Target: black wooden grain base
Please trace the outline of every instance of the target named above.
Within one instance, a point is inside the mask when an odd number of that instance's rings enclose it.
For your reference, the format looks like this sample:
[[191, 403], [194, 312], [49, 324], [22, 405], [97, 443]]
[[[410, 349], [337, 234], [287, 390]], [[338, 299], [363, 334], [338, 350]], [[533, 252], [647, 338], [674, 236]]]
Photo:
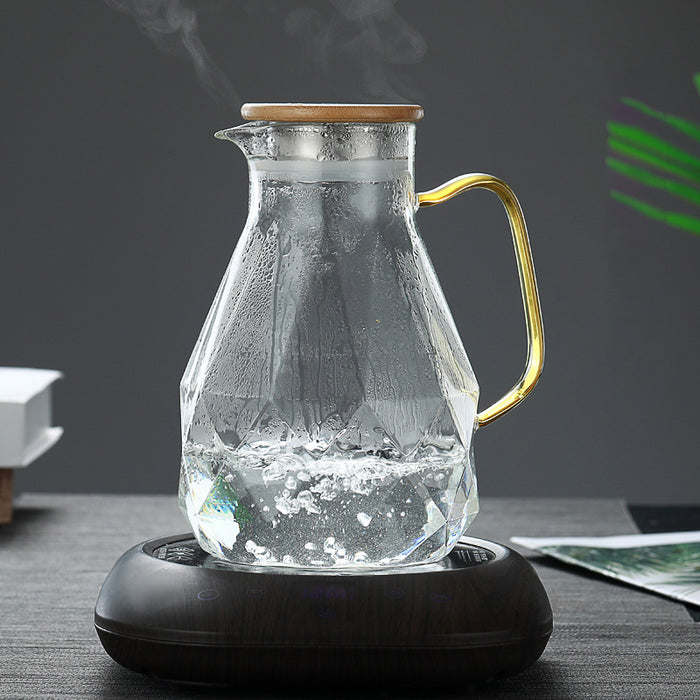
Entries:
[[97, 627], [97, 631], [104, 648], [116, 662], [132, 670], [173, 682], [217, 685], [274, 686], [279, 687], [326, 683], [328, 688], [370, 684], [374, 686], [409, 684], [455, 687], [514, 674], [531, 666], [541, 655], [549, 639], [550, 634], [491, 647], [405, 648], [335, 648], [256, 647], [192, 645], [136, 639], [110, 633]]
[[549, 600], [532, 566], [521, 556], [503, 545], [474, 538], [463, 538], [447, 558], [433, 565], [362, 573], [275, 571], [253, 567], [219, 569], [188, 534], [151, 540], [127, 551], [115, 565], [101, 588], [95, 610], [95, 627], [105, 649], [114, 660], [132, 670], [177, 682], [252, 686], [273, 681], [279, 686], [328, 683], [330, 688], [343, 684], [424, 683], [430, 685], [462, 685], [519, 672], [534, 663], [543, 652], [553, 628]]

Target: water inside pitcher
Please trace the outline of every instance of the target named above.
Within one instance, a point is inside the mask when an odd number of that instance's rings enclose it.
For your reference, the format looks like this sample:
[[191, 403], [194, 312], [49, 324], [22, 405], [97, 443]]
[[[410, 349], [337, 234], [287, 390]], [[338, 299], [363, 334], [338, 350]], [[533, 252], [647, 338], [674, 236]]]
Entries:
[[472, 452], [479, 388], [414, 220], [418, 205], [413, 176], [415, 124], [406, 115], [393, 121], [321, 120], [282, 119], [267, 117], [216, 134], [237, 144], [247, 157], [250, 177], [249, 216], [181, 382], [182, 436], [183, 445], [179, 500], [201, 546], [215, 556], [234, 563], [317, 568], [355, 569], [430, 562], [446, 556], [479, 511]]

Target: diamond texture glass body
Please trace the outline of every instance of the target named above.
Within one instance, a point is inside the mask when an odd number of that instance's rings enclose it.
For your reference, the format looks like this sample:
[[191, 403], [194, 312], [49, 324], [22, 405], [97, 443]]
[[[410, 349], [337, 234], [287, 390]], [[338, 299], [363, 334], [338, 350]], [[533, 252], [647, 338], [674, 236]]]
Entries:
[[230, 562], [279, 566], [352, 568], [393, 566], [431, 561], [446, 556], [479, 510], [471, 453], [479, 388], [414, 220], [417, 203], [413, 183], [414, 124], [293, 124], [255, 122], [217, 134], [238, 144], [247, 156], [251, 177], [249, 217], [181, 382], [183, 450], [179, 501], [203, 549]]

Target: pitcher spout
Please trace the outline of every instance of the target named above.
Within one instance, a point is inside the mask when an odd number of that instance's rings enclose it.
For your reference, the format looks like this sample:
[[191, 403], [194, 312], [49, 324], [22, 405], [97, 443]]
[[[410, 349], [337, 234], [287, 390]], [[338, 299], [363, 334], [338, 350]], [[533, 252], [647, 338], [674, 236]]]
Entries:
[[247, 158], [252, 154], [252, 142], [255, 131], [255, 127], [259, 127], [261, 123], [257, 122], [249, 122], [237, 126], [217, 131], [214, 135], [216, 139], [231, 141], [239, 147]]

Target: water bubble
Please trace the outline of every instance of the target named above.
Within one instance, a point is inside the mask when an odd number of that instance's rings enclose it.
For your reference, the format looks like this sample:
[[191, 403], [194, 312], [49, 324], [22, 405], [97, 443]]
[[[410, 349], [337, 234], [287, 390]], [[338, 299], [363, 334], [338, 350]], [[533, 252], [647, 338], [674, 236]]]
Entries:
[[337, 478], [324, 477], [316, 484], [311, 487], [311, 491], [318, 493], [323, 500], [334, 500], [339, 495], [340, 491], [336, 484]]
[[367, 514], [363, 512], [361, 512], [357, 514], [357, 518], [360, 523], [363, 527], [367, 527], [370, 523], [372, 519], [372, 517]]
[[291, 565], [295, 564], [295, 562], [294, 558], [290, 555], [285, 555], [282, 557], [282, 561], [284, 564]]
[[290, 491], [295, 489], [297, 485], [297, 480], [293, 475], [289, 475], [286, 480], [285, 483], [285, 487], [290, 490]]
[[333, 537], [329, 537], [325, 539], [323, 546], [324, 553], [331, 554], [335, 553], [336, 548], [335, 538]]
[[263, 483], [266, 485], [271, 481], [277, 480], [281, 478], [283, 474], [283, 471], [280, 466], [276, 461], [271, 464], [263, 469], [262, 472]]
[[263, 562], [271, 562], [275, 560], [269, 549], [261, 545], [257, 545], [253, 540], [247, 540], [245, 547], [246, 551], [255, 556], [256, 560]]
[[308, 490], [304, 490], [299, 493], [296, 499], [300, 506], [305, 509], [307, 513], [314, 514], [320, 514], [321, 510], [315, 501], [313, 494]]
[[365, 562], [368, 560], [368, 555], [363, 551], [357, 551], [353, 557], [353, 561], [360, 563]]
[[312, 542], [307, 542], [304, 546], [304, 548], [308, 551], [313, 551], [316, 549], [316, 545]]
[[276, 507], [279, 512], [286, 515], [290, 515], [300, 512], [301, 506], [297, 499], [290, 499], [287, 491], [287, 495], [277, 496], [274, 498]]

